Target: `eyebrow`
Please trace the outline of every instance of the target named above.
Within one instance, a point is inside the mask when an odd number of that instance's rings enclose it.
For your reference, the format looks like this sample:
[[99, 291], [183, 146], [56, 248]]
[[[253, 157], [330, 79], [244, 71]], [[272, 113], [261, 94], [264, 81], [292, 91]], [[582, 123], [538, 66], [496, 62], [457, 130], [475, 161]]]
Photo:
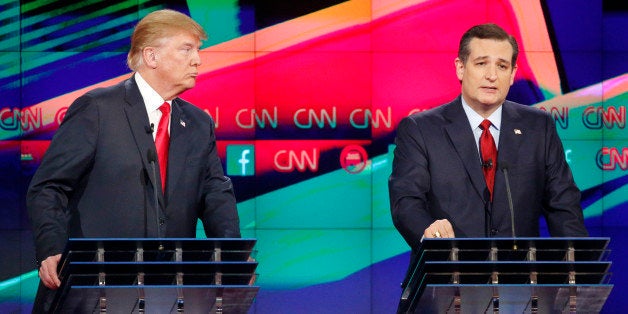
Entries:
[[[471, 61], [481, 61], [486, 60], [490, 58], [489, 56], [480, 56], [475, 58]], [[504, 62], [510, 65], [511, 61], [506, 59], [500, 58], [498, 58], [498, 61], [503, 62]]]
[[201, 43], [197, 43], [191, 42], [187, 41], [189, 42], [185, 42], [181, 44], [181, 47], [188, 47], [192, 48], [197, 47], [201, 47]]

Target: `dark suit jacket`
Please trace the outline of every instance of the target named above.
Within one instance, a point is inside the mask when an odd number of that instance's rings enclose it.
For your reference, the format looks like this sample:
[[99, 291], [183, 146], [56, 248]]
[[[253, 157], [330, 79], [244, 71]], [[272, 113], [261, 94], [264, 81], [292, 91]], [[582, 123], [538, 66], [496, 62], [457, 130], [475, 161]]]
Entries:
[[[154, 173], [147, 155], [149, 150], [156, 151], [145, 106], [133, 77], [114, 86], [93, 90], [78, 98], [69, 108], [66, 115], [31, 182], [27, 195], [27, 205], [34, 232], [38, 261], [62, 252], [68, 237], [194, 237], [198, 217], [202, 220], [207, 237], [240, 237], [238, 214], [231, 181], [225, 176], [217, 153], [213, 121], [205, 112], [178, 97], [172, 103], [167, 191], [165, 197], [162, 192], [158, 164]], [[159, 209], [154, 206], [154, 187], [158, 187]], [[157, 210], [162, 218], [161, 233], [157, 232]]]
[[393, 223], [413, 250], [419, 247], [424, 230], [437, 219], [448, 219], [453, 225], [456, 237], [511, 237], [511, 217], [507, 199], [504, 174], [499, 165], [508, 164], [508, 174], [514, 207], [515, 232], [518, 237], [539, 237], [539, 218], [544, 215], [551, 235], [556, 237], [571, 236], [587, 236], [580, 201], [580, 194], [565, 158], [562, 144], [557, 134], [553, 119], [541, 110], [507, 101], [503, 105], [501, 126], [498, 149], [498, 169], [496, 174], [493, 204], [487, 204], [488, 194], [482, 171], [478, 149], [459, 96], [452, 102], [425, 112], [415, 114], [403, 119], [398, 126], [392, 173], [389, 180], [389, 190]]

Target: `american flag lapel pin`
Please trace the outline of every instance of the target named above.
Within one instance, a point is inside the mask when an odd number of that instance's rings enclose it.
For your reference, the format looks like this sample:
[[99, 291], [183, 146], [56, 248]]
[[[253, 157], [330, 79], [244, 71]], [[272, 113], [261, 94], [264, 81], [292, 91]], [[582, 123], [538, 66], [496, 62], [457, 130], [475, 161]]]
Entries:
[[514, 134], [519, 135], [523, 134], [522, 133], [520, 129], [514, 129]]
[[182, 127], [186, 127], [186, 123], [182, 120], [180, 120], [180, 125], [181, 123]]

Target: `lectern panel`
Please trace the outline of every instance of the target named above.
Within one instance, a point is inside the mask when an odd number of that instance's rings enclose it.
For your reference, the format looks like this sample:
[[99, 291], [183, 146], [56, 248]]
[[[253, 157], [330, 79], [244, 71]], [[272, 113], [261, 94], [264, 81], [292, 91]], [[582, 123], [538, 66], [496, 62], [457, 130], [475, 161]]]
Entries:
[[[417, 304], [415, 313], [456, 313], [457, 299], [460, 313], [491, 313], [497, 310], [501, 313], [529, 313], [535, 301], [539, 313], [569, 313], [570, 285], [545, 286], [514, 285], [428, 285]], [[612, 288], [609, 284], [592, 287], [576, 287], [574, 297], [577, 313], [599, 313]]]
[[461, 238], [451, 239], [438, 238], [424, 240], [405, 280], [399, 309], [404, 313], [427, 312], [443, 313], [448, 312], [477, 313], [492, 311], [553, 313], [568, 312], [595, 312], [600, 310], [613, 287], [610, 283], [608, 238]]
[[[65, 313], [101, 313], [101, 307], [109, 313], [140, 313], [140, 300], [143, 295], [144, 313], [179, 313], [183, 312], [192, 313], [247, 313], [260, 287], [240, 286], [225, 287], [211, 286], [190, 286], [182, 288], [178, 288], [171, 286], [153, 286], [140, 288], [136, 286], [106, 286], [102, 287], [86, 286], [75, 286], [70, 289], [65, 302], [58, 312]], [[222, 305], [216, 304], [217, 297], [222, 297]]]
[[251, 284], [258, 263], [250, 259], [256, 239], [70, 239], [62, 256], [59, 272], [61, 283], [51, 308], [54, 313], [98, 313], [102, 312], [117, 313], [247, 313], [259, 289]]

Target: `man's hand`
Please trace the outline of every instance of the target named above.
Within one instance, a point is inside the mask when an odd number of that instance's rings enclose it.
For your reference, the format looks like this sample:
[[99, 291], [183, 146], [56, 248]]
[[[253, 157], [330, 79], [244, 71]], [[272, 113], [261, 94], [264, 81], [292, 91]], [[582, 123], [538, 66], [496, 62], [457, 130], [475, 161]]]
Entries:
[[454, 238], [455, 236], [451, 223], [446, 219], [440, 219], [442, 220], [437, 220], [428, 227], [424, 232], [424, 238]]
[[[250, 285], [254, 285], [256, 280], [256, 276], [255, 271], [252, 275], [250, 280], [248, 284]], [[250, 262], [256, 262], [256, 260], [252, 257], [249, 256], [247, 261]]]
[[47, 257], [43, 262], [42, 260], [39, 270], [39, 276], [43, 284], [48, 288], [52, 290], [56, 290], [60, 285], [60, 281], [58, 277], [57, 268], [60, 261], [61, 254], [51, 256]]

